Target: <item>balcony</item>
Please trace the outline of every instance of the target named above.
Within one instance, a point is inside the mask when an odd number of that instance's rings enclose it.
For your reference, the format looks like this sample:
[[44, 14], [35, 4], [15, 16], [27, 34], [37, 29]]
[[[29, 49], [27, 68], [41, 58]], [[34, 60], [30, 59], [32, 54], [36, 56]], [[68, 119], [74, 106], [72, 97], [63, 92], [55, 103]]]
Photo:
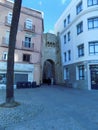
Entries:
[[6, 47], [8, 47], [9, 43], [9, 38], [5, 37], [2, 37], [2, 41], [1, 46]]
[[11, 20], [7, 15], [5, 18], [5, 25], [10, 27], [11, 25]]
[[27, 31], [34, 33], [35, 33], [35, 25], [27, 25], [25, 21], [24, 23], [24, 30]]
[[22, 49], [32, 51], [34, 50], [34, 43], [29, 42], [25, 41], [22, 41]]

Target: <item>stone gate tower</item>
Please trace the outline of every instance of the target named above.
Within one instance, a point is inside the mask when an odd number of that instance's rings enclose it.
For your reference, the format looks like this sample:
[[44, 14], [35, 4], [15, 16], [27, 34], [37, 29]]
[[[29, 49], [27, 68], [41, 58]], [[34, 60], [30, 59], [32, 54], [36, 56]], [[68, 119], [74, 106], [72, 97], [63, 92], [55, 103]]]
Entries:
[[50, 79], [51, 79], [51, 83], [54, 84], [61, 84], [62, 82], [62, 76], [61, 63], [60, 50], [59, 41], [58, 37], [54, 34], [49, 33], [45, 33], [44, 35], [43, 33], [43, 39], [42, 54], [42, 83], [47, 83], [47, 80]]

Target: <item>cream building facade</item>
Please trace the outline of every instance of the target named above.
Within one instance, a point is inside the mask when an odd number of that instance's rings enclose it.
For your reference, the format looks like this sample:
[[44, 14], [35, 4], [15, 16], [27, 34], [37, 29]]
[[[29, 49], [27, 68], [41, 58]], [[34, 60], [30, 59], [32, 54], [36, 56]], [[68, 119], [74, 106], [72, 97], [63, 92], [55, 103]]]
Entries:
[[[40, 84], [41, 76], [41, 54], [42, 44], [43, 26], [43, 17], [42, 12], [24, 7], [22, 7], [20, 17], [17, 35], [15, 51], [15, 65], [14, 69], [15, 77], [14, 83], [15, 85], [20, 81], [27, 81], [34, 82], [34, 80], [37, 84], [38, 85]], [[0, 0], [0, 87], [5, 87], [6, 85], [6, 79], [7, 61], [8, 47], [10, 30], [12, 15], [13, 4], [11, 1], [7, 0]]]
[[59, 31], [59, 35], [61, 42], [61, 52], [63, 71], [63, 82], [68, 86], [75, 88], [87, 89], [89, 90], [94, 89], [98, 89], [98, 35], [97, 37], [98, 31], [98, 0], [71, 0], [71, 2], [70, 3], [61, 16], [58, 20], [55, 25], [55, 31], [56, 35]]

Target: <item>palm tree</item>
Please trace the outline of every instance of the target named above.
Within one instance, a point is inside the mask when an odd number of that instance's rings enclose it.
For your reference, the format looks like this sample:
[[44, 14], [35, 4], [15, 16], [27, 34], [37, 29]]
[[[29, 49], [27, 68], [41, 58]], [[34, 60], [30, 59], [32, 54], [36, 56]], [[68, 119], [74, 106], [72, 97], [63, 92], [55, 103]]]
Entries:
[[7, 77], [6, 92], [6, 101], [3, 105], [3, 106], [8, 107], [13, 107], [19, 105], [17, 104], [19, 103], [15, 102], [14, 95], [14, 55], [16, 40], [18, 26], [20, 14], [21, 8], [22, 0], [15, 0], [13, 9], [13, 13], [11, 26], [10, 30], [9, 43], [8, 57], [7, 64]]

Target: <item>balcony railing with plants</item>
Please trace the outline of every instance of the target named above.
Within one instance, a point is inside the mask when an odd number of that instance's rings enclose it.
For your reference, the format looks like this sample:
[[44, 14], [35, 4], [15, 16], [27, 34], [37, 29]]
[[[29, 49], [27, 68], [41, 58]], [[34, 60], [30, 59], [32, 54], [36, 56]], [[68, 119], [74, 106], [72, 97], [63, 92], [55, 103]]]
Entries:
[[24, 22], [24, 30], [26, 31], [33, 32], [34, 34], [35, 30], [35, 25], [33, 25], [33, 24], [29, 26], [29, 25], [26, 24], [26, 22]]
[[33, 51], [34, 49], [34, 43], [29, 42], [25, 41], [22, 41], [22, 49], [29, 50]]

